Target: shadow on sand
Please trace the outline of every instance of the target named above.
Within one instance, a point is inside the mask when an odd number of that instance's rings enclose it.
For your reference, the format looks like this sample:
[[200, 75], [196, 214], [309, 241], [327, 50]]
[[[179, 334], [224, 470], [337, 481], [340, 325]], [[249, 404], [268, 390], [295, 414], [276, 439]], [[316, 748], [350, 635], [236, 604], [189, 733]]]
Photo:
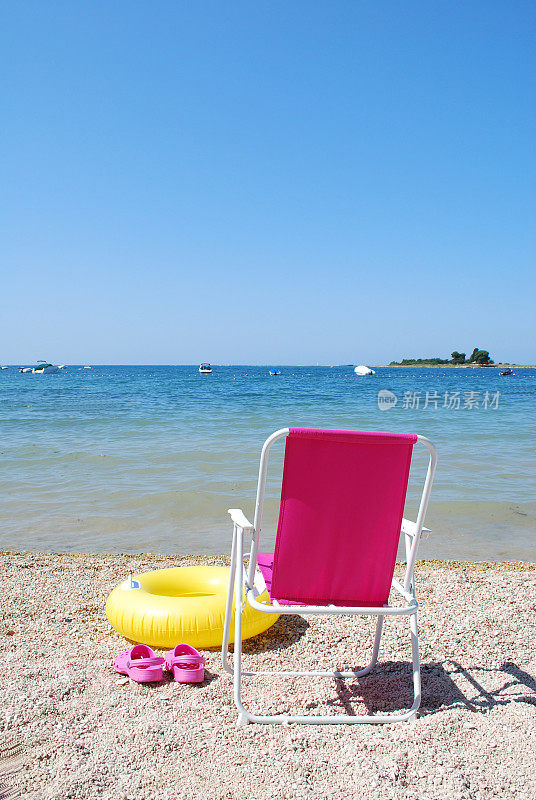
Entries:
[[[525, 703], [536, 705], [536, 679], [512, 662], [506, 662], [496, 669], [476, 665], [466, 666], [454, 661], [442, 662], [429, 662], [421, 665], [422, 687], [422, 699], [419, 715], [427, 715], [454, 708], [464, 708], [472, 713], [484, 712], [498, 706], [514, 703]], [[353, 706], [357, 703], [364, 703], [368, 713], [393, 712], [410, 707], [413, 700], [413, 692], [410, 662], [385, 662], [379, 664], [371, 674], [353, 682], [342, 680], [335, 680], [336, 698], [326, 701], [329, 705], [352, 716], [357, 713]], [[307, 708], [315, 708], [320, 704], [310, 703]]]
[[[454, 708], [464, 708], [472, 713], [484, 712], [498, 706], [514, 703], [524, 703], [536, 706], [536, 679], [513, 662], [504, 662], [500, 667], [492, 668], [475, 665], [464, 665], [453, 660], [441, 662], [433, 661], [421, 664], [422, 698], [419, 714], [423, 716]], [[357, 679], [336, 679], [334, 683], [336, 696], [326, 702], [338, 713], [345, 713], [352, 716], [363, 712], [356, 710], [355, 705], [364, 704], [369, 714], [396, 712], [410, 707], [413, 701], [412, 667], [410, 661], [396, 661], [384, 662], [380, 661], [371, 674]], [[310, 624], [300, 615], [280, 616], [274, 625], [261, 635], [244, 642], [243, 648], [244, 654], [257, 654], [291, 647], [305, 635]], [[313, 701], [306, 706], [311, 710], [319, 707], [325, 703]]]
[[296, 615], [282, 615], [271, 628], [259, 635], [243, 642], [243, 652], [249, 654], [253, 654], [277, 650], [283, 650], [289, 648], [300, 640], [305, 634], [310, 627], [308, 622], [303, 617]]

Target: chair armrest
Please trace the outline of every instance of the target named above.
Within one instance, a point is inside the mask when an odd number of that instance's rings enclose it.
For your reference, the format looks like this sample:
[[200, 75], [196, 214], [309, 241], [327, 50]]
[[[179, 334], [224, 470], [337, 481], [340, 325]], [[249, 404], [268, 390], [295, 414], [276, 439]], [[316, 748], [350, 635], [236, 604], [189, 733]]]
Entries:
[[254, 526], [248, 521], [241, 509], [229, 509], [228, 512], [231, 517], [233, 523], [244, 531], [249, 530], [254, 530]]
[[[410, 536], [413, 537], [415, 536], [416, 523], [404, 518], [403, 517], [401, 527], [401, 532]], [[421, 534], [421, 538], [427, 539], [431, 532], [430, 529], [423, 526]]]

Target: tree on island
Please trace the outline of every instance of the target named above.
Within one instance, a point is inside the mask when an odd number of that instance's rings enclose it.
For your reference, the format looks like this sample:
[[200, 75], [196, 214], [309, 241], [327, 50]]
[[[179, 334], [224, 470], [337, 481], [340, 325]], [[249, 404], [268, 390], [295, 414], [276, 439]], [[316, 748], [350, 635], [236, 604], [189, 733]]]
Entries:
[[474, 348], [473, 352], [469, 360], [469, 363], [474, 363], [482, 365], [493, 364], [493, 360], [490, 359], [489, 352], [485, 350], [481, 350], [478, 348]]
[[399, 362], [393, 361], [389, 364], [393, 366], [403, 366], [422, 365], [431, 366], [475, 364], [482, 366], [491, 365], [495, 363], [490, 357], [488, 351], [474, 348], [470, 358], [466, 360], [466, 353], [461, 353], [455, 350], [451, 354], [451, 359], [442, 359], [438, 357], [424, 358], [407, 358], [403, 359]]
[[458, 351], [454, 351], [450, 354], [452, 359], [451, 363], [456, 364], [465, 364], [466, 362], [466, 353], [459, 353]]

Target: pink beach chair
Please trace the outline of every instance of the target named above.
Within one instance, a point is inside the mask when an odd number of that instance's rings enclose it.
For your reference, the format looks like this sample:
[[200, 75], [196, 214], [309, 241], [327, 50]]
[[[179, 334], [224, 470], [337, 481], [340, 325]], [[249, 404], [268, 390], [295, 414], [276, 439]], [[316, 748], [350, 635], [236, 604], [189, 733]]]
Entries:
[[[434, 476], [437, 458], [434, 446], [425, 437], [409, 434], [285, 428], [275, 432], [265, 441], [261, 454], [254, 524], [250, 523], [239, 508], [228, 510], [234, 525], [231, 558], [231, 565], [222, 650], [222, 667], [234, 676], [234, 698], [239, 713], [237, 725], [253, 722], [274, 723], [389, 723], [411, 719], [420, 705], [421, 692], [414, 568], [420, 537], [429, 532], [423, 525]], [[242, 677], [254, 675], [323, 676], [334, 678], [357, 678], [371, 672], [377, 662], [384, 617], [399, 615], [409, 618], [413, 671], [414, 703], [404, 712], [354, 716], [292, 716], [284, 714], [256, 714], [245, 708], [241, 698]], [[345, 671], [254, 672], [242, 670], [242, 613], [246, 602], [265, 614], [335, 615], [362, 614], [376, 616], [377, 622], [370, 663], [364, 668]], [[258, 553], [269, 452], [272, 444], [284, 436], [286, 441], [279, 519], [274, 553]], [[417, 441], [429, 448], [429, 461], [416, 522], [402, 519], [413, 447]], [[393, 577], [398, 544], [401, 534], [405, 536], [406, 566], [403, 583]], [[234, 667], [228, 662], [228, 648], [234, 595], [235, 610]], [[244, 539], [252, 537], [248, 565], [244, 564]], [[399, 604], [389, 605], [388, 599], [392, 588], [400, 599]], [[271, 603], [261, 603], [257, 599], [267, 587]]]

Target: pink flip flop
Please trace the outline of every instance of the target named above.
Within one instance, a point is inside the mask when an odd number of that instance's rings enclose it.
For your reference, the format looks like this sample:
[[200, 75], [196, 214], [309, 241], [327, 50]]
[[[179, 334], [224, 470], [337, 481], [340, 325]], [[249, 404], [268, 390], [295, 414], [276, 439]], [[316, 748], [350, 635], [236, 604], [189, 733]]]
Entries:
[[131, 649], [120, 654], [114, 661], [113, 667], [116, 672], [127, 675], [133, 680], [140, 683], [160, 681], [163, 679], [163, 671], [164, 657], [156, 656], [153, 650], [146, 645], [142, 644], [138, 644]]
[[174, 649], [167, 652], [165, 656], [165, 663], [168, 670], [173, 672], [174, 680], [181, 683], [195, 683], [202, 682], [204, 678], [205, 660], [196, 649], [187, 644], [179, 644]]

